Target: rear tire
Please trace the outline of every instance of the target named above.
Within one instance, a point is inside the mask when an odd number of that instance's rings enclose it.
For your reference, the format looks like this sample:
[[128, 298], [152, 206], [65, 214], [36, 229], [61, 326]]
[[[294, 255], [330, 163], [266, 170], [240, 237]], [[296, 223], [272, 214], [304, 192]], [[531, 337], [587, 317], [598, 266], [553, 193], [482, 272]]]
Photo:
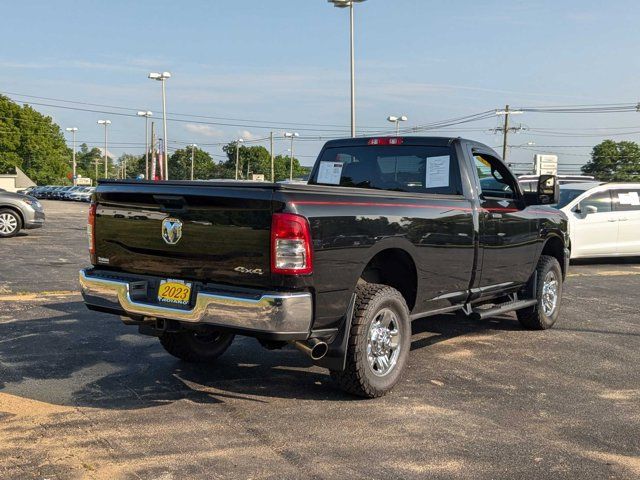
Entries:
[[331, 376], [343, 390], [358, 396], [369, 398], [380, 397], [390, 391], [399, 380], [407, 360], [411, 342], [411, 325], [409, 315], [409, 310], [403, 297], [396, 289], [385, 285], [368, 283], [359, 283], [356, 289], [356, 300], [347, 351], [346, 366], [345, 371], [331, 371]]
[[6, 238], [13, 237], [18, 234], [22, 227], [22, 221], [19, 215], [14, 211], [10, 209], [0, 209], [0, 238]]
[[517, 317], [522, 326], [528, 329], [535, 330], [543, 330], [551, 328], [555, 323], [559, 315], [563, 284], [562, 281], [562, 270], [556, 258], [546, 255], [542, 255], [539, 260], [537, 267], [537, 286], [536, 290], [538, 303], [532, 307], [525, 308], [517, 311]]
[[188, 331], [173, 333], [165, 332], [160, 337], [160, 343], [168, 353], [184, 361], [192, 363], [212, 363], [226, 351], [234, 340], [234, 335], [217, 331], [204, 332]]

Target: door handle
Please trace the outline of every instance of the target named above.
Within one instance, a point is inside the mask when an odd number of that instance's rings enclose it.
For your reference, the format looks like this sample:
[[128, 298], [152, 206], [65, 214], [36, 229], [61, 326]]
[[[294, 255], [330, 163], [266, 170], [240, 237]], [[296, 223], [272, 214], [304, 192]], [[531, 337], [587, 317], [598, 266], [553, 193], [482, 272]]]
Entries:
[[500, 213], [490, 212], [488, 216], [489, 216], [490, 219], [499, 219], [503, 218], [503, 215]]
[[615, 222], [619, 220], [616, 219], [608, 219], [608, 222]]

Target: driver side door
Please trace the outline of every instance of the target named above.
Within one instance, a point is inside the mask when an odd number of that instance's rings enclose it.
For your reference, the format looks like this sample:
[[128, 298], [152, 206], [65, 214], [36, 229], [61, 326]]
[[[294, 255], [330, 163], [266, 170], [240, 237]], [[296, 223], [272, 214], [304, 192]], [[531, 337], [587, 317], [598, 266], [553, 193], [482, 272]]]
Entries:
[[473, 151], [474, 165], [478, 174], [480, 191], [480, 247], [482, 254], [482, 266], [479, 286], [482, 293], [508, 288], [510, 284], [521, 284], [526, 282], [534, 268], [534, 255], [537, 236], [537, 223], [526, 213], [524, 204], [516, 179], [506, 166], [497, 158], [485, 152]]

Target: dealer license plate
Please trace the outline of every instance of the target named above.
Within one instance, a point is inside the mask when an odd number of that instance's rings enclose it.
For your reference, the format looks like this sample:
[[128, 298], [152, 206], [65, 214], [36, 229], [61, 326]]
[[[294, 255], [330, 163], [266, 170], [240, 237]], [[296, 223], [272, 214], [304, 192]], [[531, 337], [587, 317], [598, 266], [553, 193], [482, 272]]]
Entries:
[[165, 280], [161, 280], [158, 292], [158, 300], [162, 302], [177, 304], [182, 305], [187, 305], [189, 302], [191, 294], [191, 288], [193, 284], [179, 280], [173, 280], [167, 279]]

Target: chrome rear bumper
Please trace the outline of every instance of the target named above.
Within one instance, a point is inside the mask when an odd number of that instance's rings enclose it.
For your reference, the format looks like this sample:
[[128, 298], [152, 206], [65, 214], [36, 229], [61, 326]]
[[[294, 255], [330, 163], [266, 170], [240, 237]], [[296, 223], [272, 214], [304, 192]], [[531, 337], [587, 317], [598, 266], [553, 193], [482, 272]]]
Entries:
[[194, 306], [191, 310], [172, 308], [150, 303], [142, 303], [131, 299], [129, 282], [102, 277], [99, 273], [87, 269], [79, 271], [79, 279], [83, 298], [89, 308], [103, 309], [129, 316], [168, 319], [193, 324], [207, 324], [258, 333], [285, 335], [294, 338], [308, 338], [311, 326], [313, 310], [311, 293], [306, 292], [271, 292], [248, 296], [240, 294], [234, 295], [227, 292], [198, 291]]

